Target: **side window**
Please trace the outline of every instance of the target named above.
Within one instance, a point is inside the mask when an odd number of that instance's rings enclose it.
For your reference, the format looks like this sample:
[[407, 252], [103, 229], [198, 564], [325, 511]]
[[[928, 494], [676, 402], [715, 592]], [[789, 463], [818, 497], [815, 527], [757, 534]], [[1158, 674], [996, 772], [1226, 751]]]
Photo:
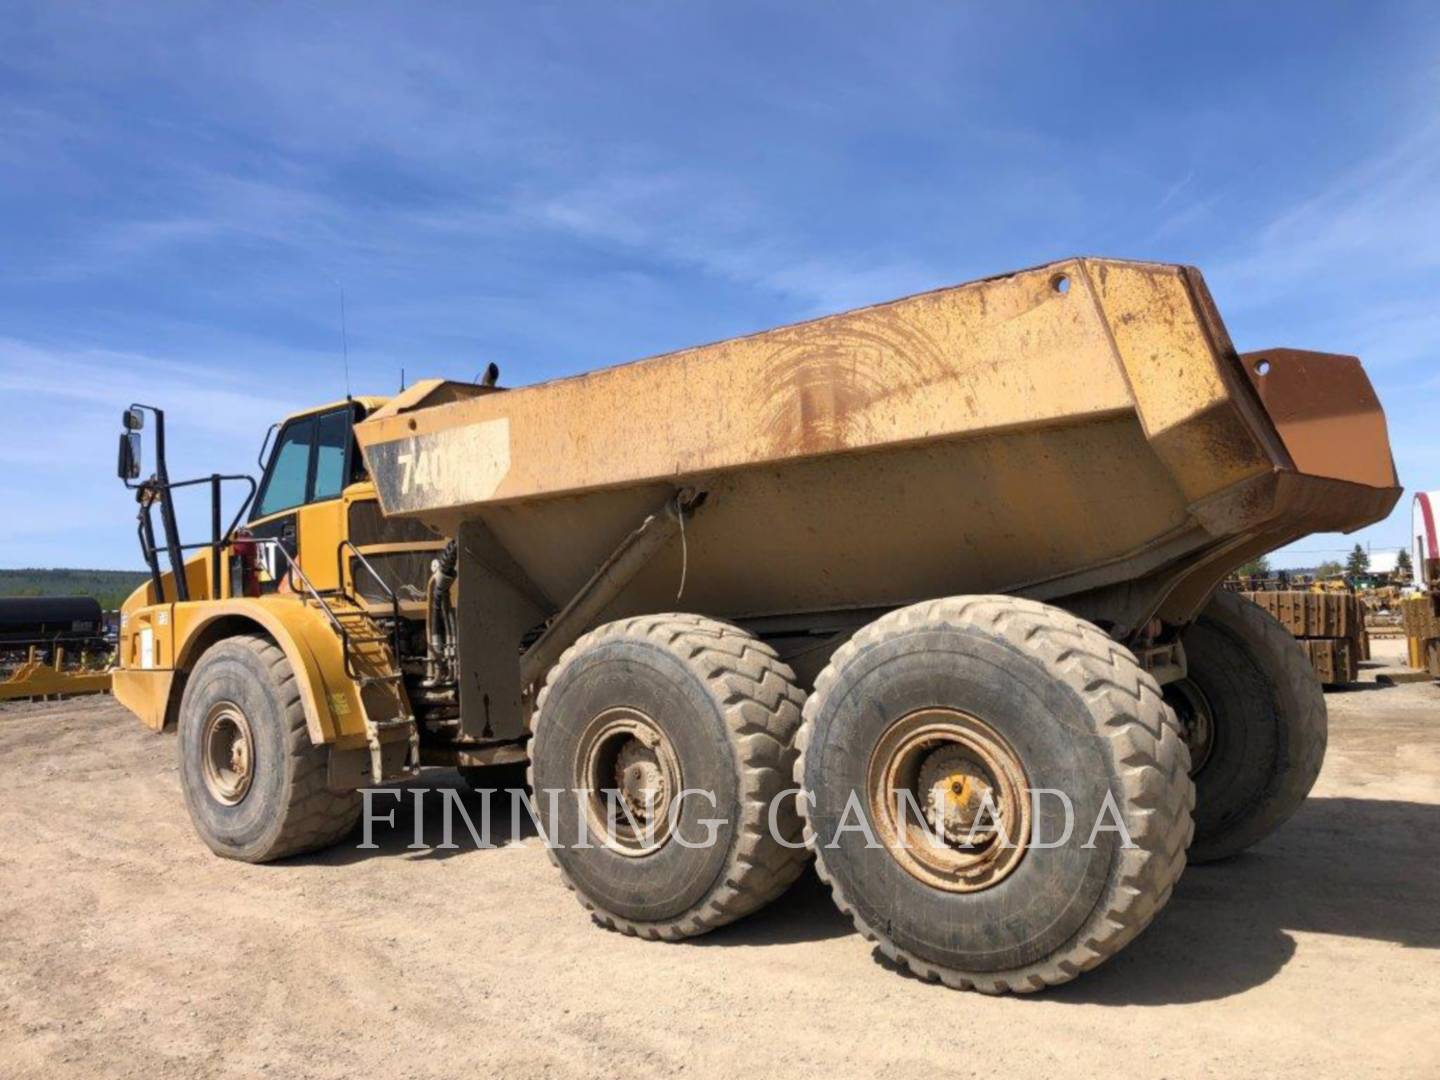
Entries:
[[346, 454], [351, 436], [352, 412], [349, 408], [325, 414], [319, 417], [315, 443], [316, 451], [313, 491], [308, 501], [318, 501], [338, 497], [345, 485], [345, 472]]
[[315, 426], [315, 418], [306, 418], [287, 425], [279, 435], [261, 491], [255, 505], [254, 518], [264, 517], [275, 512], [297, 506], [305, 502], [311, 447]]

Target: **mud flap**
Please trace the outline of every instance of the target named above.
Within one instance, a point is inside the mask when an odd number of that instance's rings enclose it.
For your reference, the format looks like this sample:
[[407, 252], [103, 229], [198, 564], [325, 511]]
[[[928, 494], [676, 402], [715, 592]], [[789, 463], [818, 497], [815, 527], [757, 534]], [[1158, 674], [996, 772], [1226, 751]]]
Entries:
[[417, 724], [409, 717], [400, 717], [387, 721], [365, 720], [370, 759], [370, 781], [377, 784], [394, 780], [410, 779], [418, 775], [420, 755]]
[[412, 779], [419, 773], [419, 742], [417, 726], [408, 717], [379, 722], [366, 721], [367, 745], [362, 747], [331, 747], [329, 756], [327, 786], [335, 792], [351, 791], [370, 785]]

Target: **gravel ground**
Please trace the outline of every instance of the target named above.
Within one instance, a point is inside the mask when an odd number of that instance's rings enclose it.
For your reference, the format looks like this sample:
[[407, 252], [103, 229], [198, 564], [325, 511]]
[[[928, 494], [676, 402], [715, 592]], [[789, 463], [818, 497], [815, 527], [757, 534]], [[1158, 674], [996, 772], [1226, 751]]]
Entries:
[[[491, 850], [407, 850], [415, 824], [408, 801], [367, 852], [354, 845], [272, 866], [251, 867], [214, 859], [193, 835], [180, 797], [173, 736], [152, 736], [108, 697], [0, 707], [0, 1076], [288, 1077], [645, 1076], [1169, 1076], [1438, 1077], [1440, 1066], [1440, 686], [1370, 684], [1329, 695], [1332, 744], [1317, 790], [1289, 826], [1227, 865], [1190, 868], [1158, 921], [1118, 958], [1075, 983], [1036, 997], [992, 999], [927, 985], [887, 968], [840, 916], [811, 874], [766, 912], [678, 946], [641, 942], [595, 928], [562, 884], [535, 837]], [[427, 841], [439, 843], [439, 797], [423, 798]], [[422, 786], [458, 785], [454, 773], [427, 772]]]

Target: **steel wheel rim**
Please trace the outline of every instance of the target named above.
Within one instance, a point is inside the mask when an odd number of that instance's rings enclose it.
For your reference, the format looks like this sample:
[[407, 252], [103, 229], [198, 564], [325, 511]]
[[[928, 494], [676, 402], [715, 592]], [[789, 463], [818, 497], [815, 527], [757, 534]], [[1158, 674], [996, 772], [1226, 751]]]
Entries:
[[867, 767], [867, 802], [878, 839], [907, 873], [926, 884], [948, 892], [969, 893], [995, 887], [1015, 870], [1027, 850], [1031, 826], [1027, 781], [1020, 759], [1008, 742], [986, 722], [959, 710], [935, 708], [916, 711], [894, 722], [878, 740]]
[[253, 731], [242, 710], [231, 701], [221, 701], [212, 706], [206, 716], [201, 733], [201, 760], [203, 777], [208, 793], [217, 801], [225, 805], [236, 805], [245, 798], [253, 782], [255, 762]]
[[1182, 730], [1191, 761], [1189, 775], [1194, 778], [1210, 758], [1214, 750], [1216, 730], [1214, 712], [1206, 695], [1192, 680], [1186, 678], [1167, 684], [1164, 689], [1164, 698], [1175, 713]]
[[[582, 735], [576, 751], [573, 785], [583, 800], [588, 832], [600, 838], [606, 847], [628, 857], [643, 857], [659, 851], [668, 840], [673, 822], [675, 801], [684, 785], [679, 759], [668, 736], [651, 717], [638, 710], [624, 707], [606, 710], [590, 721]], [[606, 791], [618, 793], [612, 803]]]

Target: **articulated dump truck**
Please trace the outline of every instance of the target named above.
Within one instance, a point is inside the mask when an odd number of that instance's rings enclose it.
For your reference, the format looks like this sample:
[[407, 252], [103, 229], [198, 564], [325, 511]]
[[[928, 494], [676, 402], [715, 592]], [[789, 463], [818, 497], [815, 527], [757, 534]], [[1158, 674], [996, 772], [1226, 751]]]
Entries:
[[[839, 906], [884, 955], [926, 979], [985, 992], [1032, 991], [1068, 980], [1115, 954], [1152, 920], [1189, 860], [1219, 860], [1257, 842], [1295, 813], [1322, 767], [1327, 709], [1305, 653], [1268, 614], [1216, 586], [1237, 565], [1313, 531], [1351, 530], [1385, 516], [1399, 497], [1382, 410], [1356, 358], [1283, 348], [1237, 354], [1194, 268], [1085, 258], [1072, 260], [530, 387], [424, 381], [390, 399], [356, 398], [284, 419], [263, 451], [264, 474], [171, 482], [163, 453], [163, 415], [143, 405], [126, 410], [119, 469], [141, 504], [139, 534], [152, 579], [126, 603], [114, 694], [155, 730], [177, 729], [184, 794], [197, 831], [217, 855], [259, 863], [339, 842], [357, 823], [363, 788], [411, 778], [424, 766], [456, 767], [478, 789], [524, 767], [548, 850], [567, 883], [603, 926], [659, 940], [694, 936], [755, 912], [785, 891], [812, 857]], [[181, 544], [171, 496], [187, 482], [211, 489], [210, 539]], [[158, 430], [154, 472], [142, 481], [139, 442], [148, 414]], [[222, 522], [219, 491], [235, 483], [246, 493], [240, 513]]]

